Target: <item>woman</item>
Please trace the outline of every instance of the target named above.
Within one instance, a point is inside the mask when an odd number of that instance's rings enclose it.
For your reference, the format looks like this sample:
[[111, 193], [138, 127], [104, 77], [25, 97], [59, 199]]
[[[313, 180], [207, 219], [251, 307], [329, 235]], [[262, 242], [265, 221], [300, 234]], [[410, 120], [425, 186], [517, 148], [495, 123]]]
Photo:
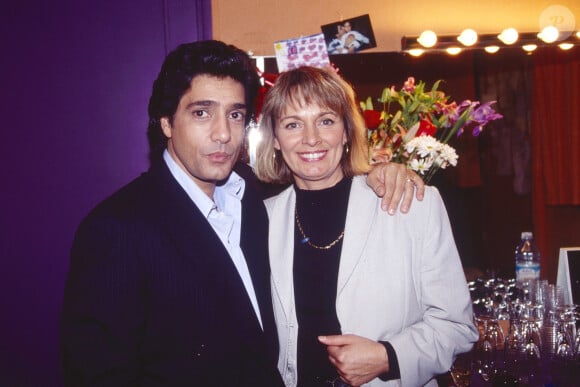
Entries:
[[384, 216], [381, 212], [379, 200], [359, 175], [367, 171], [366, 130], [351, 87], [334, 72], [308, 67], [302, 67], [280, 75], [264, 102], [260, 129], [262, 133], [255, 169], [257, 176], [267, 182], [293, 182], [289, 188], [266, 202], [270, 219], [269, 237], [273, 300], [280, 345], [279, 368], [287, 386], [318, 386], [359, 385], [380, 386], [400, 383], [405, 386], [436, 385], [435, 375], [448, 371], [456, 354], [469, 350], [479, 335], [472, 323], [471, 301], [445, 209], [437, 189], [427, 186], [423, 201], [415, 203], [407, 215]]

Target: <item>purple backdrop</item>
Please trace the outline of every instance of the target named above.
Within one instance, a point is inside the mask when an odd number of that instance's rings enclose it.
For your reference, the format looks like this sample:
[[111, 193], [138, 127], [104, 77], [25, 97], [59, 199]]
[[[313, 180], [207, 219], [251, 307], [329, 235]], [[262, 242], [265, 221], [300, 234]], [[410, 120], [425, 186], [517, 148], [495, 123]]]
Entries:
[[147, 168], [146, 109], [151, 86], [166, 52], [182, 42], [211, 37], [210, 1], [151, 0], [103, 2], [66, 0], [61, 2], [25, 1], [0, 6], [0, 30], [2, 38], [0, 68], [2, 127], [0, 182], [0, 330], [0, 386], [61, 386], [59, 366], [58, 323], [70, 247], [75, 229], [83, 216], [98, 202]]

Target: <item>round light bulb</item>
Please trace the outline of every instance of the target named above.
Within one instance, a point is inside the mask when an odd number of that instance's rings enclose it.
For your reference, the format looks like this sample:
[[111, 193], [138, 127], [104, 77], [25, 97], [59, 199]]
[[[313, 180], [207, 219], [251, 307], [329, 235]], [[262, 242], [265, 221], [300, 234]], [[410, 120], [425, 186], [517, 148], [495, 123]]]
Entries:
[[421, 56], [424, 52], [424, 50], [422, 49], [411, 49], [407, 52], [412, 56], [417, 57]]
[[423, 47], [429, 48], [434, 46], [437, 42], [437, 36], [433, 31], [429, 30], [424, 30], [421, 34], [417, 40]]
[[471, 46], [477, 42], [478, 38], [477, 32], [475, 30], [471, 29], [466, 29], [461, 32], [461, 33], [457, 39], [457, 40], [465, 46]]
[[460, 47], [452, 46], [453, 47], [448, 47], [446, 50], [447, 53], [451, 55], [455, 55], [459, 54], [462, 50]]
[[572, 48], [573, 46], [574, 48], [574, 44], [570, 43], [562, 43], [558, 45], [560, 49], [564, 50], [568, 50]]
[[491, 54], [493, 54], [499, 51], [499, 46], [493, 45], [491, 46], [487, 46], [483, 49], [487, 52]]
[[533, 44], [527, 44], [522, 46], [522, 49], [527, 52], [533, 52], [537, 47], [537, 45]]
[[552, 43], [556, 41], [558, 39], [559, 35], [559, 30], [555, 27], [551, 25], [544, 27], [541, 32], [537, 35], [540, 39], [546, 43]]
[[508, 29], [504, 29], [498, 37], [504, 44], [509, 45], [510, 45], [516, 42], [518, 38], [518, 33], [516, 29], [512, 28], [506, 28]]

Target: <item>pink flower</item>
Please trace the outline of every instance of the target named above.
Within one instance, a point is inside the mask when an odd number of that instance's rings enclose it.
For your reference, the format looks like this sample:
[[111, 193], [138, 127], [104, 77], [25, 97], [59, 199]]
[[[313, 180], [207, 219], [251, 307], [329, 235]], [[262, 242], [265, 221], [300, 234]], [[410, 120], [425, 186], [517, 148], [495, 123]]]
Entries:
[[374, 148], [372, 149], [371, 150], [371, 154], [370, 158], [371, 164], [380, 163], [385, 163], [391, 161], [393, 154], [392, 150], [388, 148]]
[[408, 77], [407, 81], [404, 82], [404, 87], [403, 85], [402, 90], [407, 92], [412, 93], [415, 89], [415, 81], [414, 77]]

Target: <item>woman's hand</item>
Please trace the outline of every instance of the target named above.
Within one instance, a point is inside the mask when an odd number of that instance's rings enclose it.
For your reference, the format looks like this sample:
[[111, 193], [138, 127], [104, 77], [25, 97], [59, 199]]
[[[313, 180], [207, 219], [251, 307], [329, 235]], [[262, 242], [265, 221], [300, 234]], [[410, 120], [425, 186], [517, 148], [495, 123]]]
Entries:
[[422, 179], [415, 172], [410, 170], [403, 164], [390, 162], [376, 165], [367, 176], [367, 184], [373, 189], [377, 196], [382, 197], [381, 208], [386, 211], [391, 215], [394, 215], [400, 202], [400, 211], [403, 213], [408, 213], [415, 193], [417, 200], [422, 200], [424, 195], [425, 185]]
[[389, 361], [385, 347], [380, 343], [368, 339], [363, 337], [351, 334], [344, 335], [324, 336], [317, 337], [321, 343], [326, 345], [330, 361], [336, 369], [342, 380], [353, 386], [359, 386], [371, 380], [384, 373], [389, 371]]

